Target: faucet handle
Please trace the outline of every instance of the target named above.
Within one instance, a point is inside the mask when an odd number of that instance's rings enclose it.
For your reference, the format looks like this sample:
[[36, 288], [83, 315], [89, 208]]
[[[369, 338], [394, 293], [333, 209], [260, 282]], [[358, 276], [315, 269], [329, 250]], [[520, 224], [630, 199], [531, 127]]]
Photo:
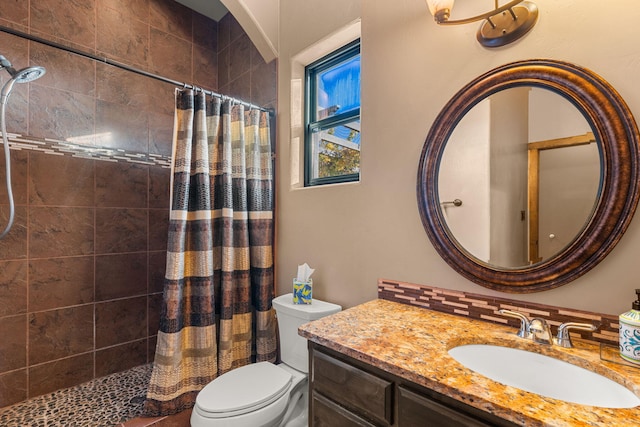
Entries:
[[599, 327], [593, 324], [585, 323], [568, 322], [560, 325], [558, 329], [558, 333], [556, 338], [554, 339], [554, 343], [559, 346], [572, 349], [573, 345], [570, 337], [569, 330], [575, 329], [577, 330], [594, 331]]
[[521, 320], [521, 324], [519, 329], [516, 335], [522, 338], [529, 338], [530, 334], [530, 321], [527, 316], [521, 313], [505, 309], [501, 309], [497, 312], [507, 317], [517, 318]]

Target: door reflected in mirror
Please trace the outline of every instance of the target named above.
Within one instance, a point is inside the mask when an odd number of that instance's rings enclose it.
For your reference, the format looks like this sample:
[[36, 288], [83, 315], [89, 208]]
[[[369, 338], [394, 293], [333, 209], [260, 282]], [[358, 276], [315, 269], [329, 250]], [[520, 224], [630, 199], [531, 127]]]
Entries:
[[[438, 166], [438, 194], [443, 218], [449, 233], [461, 249], [480, 262], [502, 269], [520, 268], [546, 261], [559, 254], [579, 237], [592, 216], [599, 197], [603, 174], [601, 152], [589, 123], [578, 109], [560, 94], [540, 87], [519, 86], [496, 92], [473, 106], [458, 123], [448, 139]], [[460, 199], [461, 206], [447, 202]]]

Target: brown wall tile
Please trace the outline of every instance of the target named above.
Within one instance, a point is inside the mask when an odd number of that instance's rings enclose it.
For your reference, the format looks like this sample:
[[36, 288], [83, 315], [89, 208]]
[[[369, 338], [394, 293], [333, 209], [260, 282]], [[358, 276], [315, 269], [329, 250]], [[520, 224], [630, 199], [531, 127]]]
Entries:
[[147, 236], [148, 234], [147, 209], [142, 209], [97, 208], [96, 213], [96, 253], [101, 254], [131, 252], [147, 251]]
[[115, 10], [120, 11], [124, 14], [129, 14], [131, 19], [136, 19], [148, 23], [149, 19], [150, 6], [149, 5], [150, 1], [158, 1], [156, 0], [137, 0], [132, 2], [131, 0], [107, 0], [103, 2], [104, 6]]
[[94, 250], [94, 209], [88, 208], [48, 207], [31, 207], [30, 212], [29, 239], [29, 255], [33, 258], [82, 255], [92, 254]]
[[164, 168], [149, 168], [149, 208], [169, 209], [170, 205], [170, 187], [171, 173], [170, 169]]
[[163, 75], [169, 78], [179, 81], [192, 81], [191, 42], [186, 40], [156, 29], [151, 26], [150, 33], [150, 40], [151, 44], [149, 57], [150, 71], [154, 73]]
[[[4, 238], [0, 240], [0, 259], [23, 259], [27, 257], [27, 208], [23, 206], [15, 206], [14, 222], [9, 232]], [[5, 205], [0, 205], [0, 230], [4, 230], [8, 224], [9, 214], [9, 207]]]
[[[172, 130], [173, 128], [173, 119], [175, 107], [175, 93], [176, 87], [164, 82], [156, 80], [149, 80], [149, 103], [146, 107], [147, 110], [151, 112], [163, 114], [171, 117], [170, 124]], [[183, 77], [186, 79], [187, 76]]]
[[194, 56], [193, 60], [194, 64], [193, 71], [193, 83], [198, 86], [209, 88], [218, 88], [218, 59], [217, 52], [214, 51], [199, 45], [194, 45]]
[[68, 308], [32, 313], [29, 317], [29, 364], [37, 364], [93, 350], [93, 305], [85, 305]]
[[149, 115], [150, 136], [149, 147], [149, 154], [157, 154], [170, 157], [172, 153], [173, 123], [173, 115], [169, 115], [151, 112]]
[[149, 78], [139, 75], [105, 64], [98, 63], [96, 66], [96, 74], [97, 98], [110, 103], [132, 107], [140, 109], [148, 109], [150, 105], [150, 92], [149, 88], [150, 82]]
[[160, 251], [156, 252], [149, 252], [149, 265], [148, 269], [149, 273], [148, 286], [148, 291], [150, 294], [155, 293], [162, 293], [164, 289], [164, 281], [166, 266], [166, 259], [167, 255], [166, 251]]
[[96, 304], [96, 322], [95, 326], [96, 332], [96, 349], [98, 349], [145, 338], [147, 330], [147, 296], [105, 302]]
[[27, 363], [26, 356], [26, 339], [27, 335], [26, 322], [27, 318], [25, 314], [16, 316], [5, 317], [0, 320], [0, 346], [0, 373], [25, 367]]
[[27, 311], [27, 276], [28, 270], [26, 261], [2, 261], [0, 264], [0, 270], [2, 273], [0, 276], [0, 317], [26, 313]]
[[192, 40], [192, 10], [177, 2], [162, 2], [154, 1], [150, 3], [150, 25], [162, 31], [184, 39], [188, 41]]
[[157, 336], [150, 336], [148, 340], [147, 361], [150, 363], [154, 361], [156, 348], [157, 346]]
[[94, 206], [94, 161], [66, 156], [54, 156], [49, 154], [33, 152], [30, 158], [31, 162], [29, 196], [30, 204], [35, 205], [64, 206]]
[[96, 112], [95, 125], [97, 134], [107, 134], [109, 139], [105, 139], [101, 145], [109, 147], [116, 147], [131, 151], [143, 153], [148, 152], [149, 135], [148, 116], [146, 112], [138, 108], [96, 100]]
[[28, 25], [29, 9], [29, 2], [19, 1], [11, 1], [4, 4], [0, 13], [0, 18], [12, 22], [23, 25]]
[[147, 359], [147, 338], [144, 339], [96, 351], [95, 360], [95, 373], [96, 377], [104, 376], [138, 366], [146, 363]]
[[149, 295], [148, 300], [148, 314], [149, 318], [148, 333], [149, 336], [157, 335], [159, 330], [163, 300], [163, 294], [155, 294], [153, 295]]
[[[23, 205], [27, 204], [28, 160], [28, 153], [24, 151], [16, 151], [12, 150], [10, 153], [12, 181], [12, 192], [14, 199], [14, 203], [17, 205]], [[5, 160], [4, 151], [3, 148], [0, 152], [0, 171], [2, 171], [2, 179], [0, 179], [0, 204], [9, 204], [8, 198], [5, 181], [4, 182], [5, 172]]]
[[229, 73], [230, 65], [230, 50], [228, 46], [218, 52], [218, 77], [217, 79], [219, 88], [221, 93], [225, 93], [222, 88], [228, 86], [230, 79], [230, 71]]
[[277, 99], [277, 87], [268, 83], [275, 81], [277, 77], [277, 61], [272, 61], [271, 63], [267, 64], [261, 61], [251, 69], [251, 102], [261, 106], [265, 106], [275, 102]]
[[166, 250], [168, 237], [169, 213], [169, 209], [149, 209], [149, 250], [153, 251], [162, 250]]
[[29, 370], [29, 396], [32, 397], [48, 393], [56, 390], [73, 386], [89, 380], [93, 378], [93, 352], [84, 354], [47, 363], [30, 367]]
[[39, 311], [90, 303], [94, 301], [94, 258], [90, 256], [54, 258], [30, 260], [29, 265], [29, 312]]
[[2, 407], [14, 404], [24, 400], [27, 398], [27, 369], [23, 369], [1, 374], [0, 375], [0, 407]]
[[248, 36], [244, 35], [231, 42], [229, 50], [230, 51], [229, 64], [229, 69], [230, 79], [232, 80], [244, 73], [249, 71], [251, 66], [251, 49], [252, 45]]
[[96, 206], [105, 207], [143, 208], [147, 208], [148, 170], [148, 166], [129, 163], [124, 163], [98, 162], [96, 165]]
[[73, 138], [82, 138], [88, 144], [93, 143], [94, 127], [94, 98], [87, 95], [41, 86], [37, 83], [30, 83], [29, 114], [29, 133], [44, 138], [62, 139]]
[[51, 87], [62, 90], [74, 92], [87, 95], [95, 95], [95, 82], [96, 78], [95, 71], [96, 66], [95, 62], [89, 59], [51, 47], [44, 45], [35, 43], [31, 45], [30, 54], [30, 64], [42, 66], [48, 71], [42, 77], [38, 79], [38, 84]]
[[37, 28], [41, 31], [70, 41], [79, 44], [92, 47], [95, 39], [95, 0], [79, 0], [72, 2], [65, 0], [49, 0], [45, 1], [34, 1], [30, 2], [31, 7], [30, 12], [31, 26]]
[[101, 1], [97, 8], [97, 26], [96, 47], [97, 51], [106, 54], [108, 57], [115, 58], [130, 65], [146, 67], [148, 62], [149, 42], [148, 32], [149, 28], [147, 24], [144, 20], [140, 20], [138, 15], [134, 15], [128, 12], [128, 8], [120, 8], [116, 9], [110, 8]]
[[97, 256], [95, 261], [96, 267], [96, 271], [95, 292], [97, 301], [102, 301], [119, 298], [130, 297], [145, 294], [147, 293], [147, 253], [140, 253]]
[[194, 12], [192, 17], [193, 21], [193, 41], [194, 45], [202, 46], [213, 51], [217, 51], [218, 47], [218, 23], [198, 13]]

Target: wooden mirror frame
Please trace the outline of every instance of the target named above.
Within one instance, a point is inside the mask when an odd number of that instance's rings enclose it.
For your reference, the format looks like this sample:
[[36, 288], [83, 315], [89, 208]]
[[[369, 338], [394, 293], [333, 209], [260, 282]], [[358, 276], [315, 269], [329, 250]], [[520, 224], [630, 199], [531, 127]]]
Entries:
[[[638, 203], [638, 146], [639, 138], [637, 125], [628, 107], [618, 93], [603, 78], [588, 70], [572, 64], [554, 60], [537, 59], [510, 63], [496, 68], [478, 77], [461, 89], [444, 107], [432, 125], [423, 147], [418, 170], [417, 193], [419, 211], [424, 228], [438, 253], [453, 269], [468, 279], [487, 288], [510, 293], [529, 293], [551, 289], [565, 284], [583, 275], [604, 259], [618, 242], [628, 227]], [[508, 88], [522, 86], [538, 87], [550, 90], [568, 99], [584, 116], [589, 123], [598, 142], [601, 155], [601, 188], [593, 213], [578, 236], [563, 250], [547, 260], [520, 268], [502, 268], [484, 263], [467, 252], [452, 236], [445, 222], [438, 194], [438, 177], [440, 160], [448, 140], [457, 124], [470, 109], [489, 95]]]

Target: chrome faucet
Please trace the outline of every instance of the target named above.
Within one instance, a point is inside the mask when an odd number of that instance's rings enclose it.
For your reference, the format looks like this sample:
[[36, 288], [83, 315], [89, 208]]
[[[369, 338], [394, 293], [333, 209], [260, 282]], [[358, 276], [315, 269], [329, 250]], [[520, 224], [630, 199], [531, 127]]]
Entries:
[[517, 318], [521, 320], [521, 325], [516, 335], [522, 338], [529, 339], [537, 343], [552, 345], [557, 345], [566, 348], [573, 348], [569, 333], [569, 330], [576, 330], [595, 331], [599, 326], [593, 324], [569, 322], [561, 324], [558, 329], [557, 337], [553, 337], [548, 322], [543, 318], [536, 318], [530, 319], [522, 313], [505, 309], [501, 309], [497, 312], [507, 317]]
[[558, 329], [558, 333], [556, 338], [554, 339], [554, 343], [559, 346], [567, 348], [572, 348], [573, 346], [569, 333], [569, 330], [575, 329], [577, 330], [594, 331], [599, 327], [593, 324], [583, 323], [568, 322], [560, 325]]
[[553, 344], [553, 338], [550, 327], [546, 320], [542, 318], [535, 318], [530, 321], [530, 326], [529, 328], [532, 340], [537, 343], [550, 345]]

